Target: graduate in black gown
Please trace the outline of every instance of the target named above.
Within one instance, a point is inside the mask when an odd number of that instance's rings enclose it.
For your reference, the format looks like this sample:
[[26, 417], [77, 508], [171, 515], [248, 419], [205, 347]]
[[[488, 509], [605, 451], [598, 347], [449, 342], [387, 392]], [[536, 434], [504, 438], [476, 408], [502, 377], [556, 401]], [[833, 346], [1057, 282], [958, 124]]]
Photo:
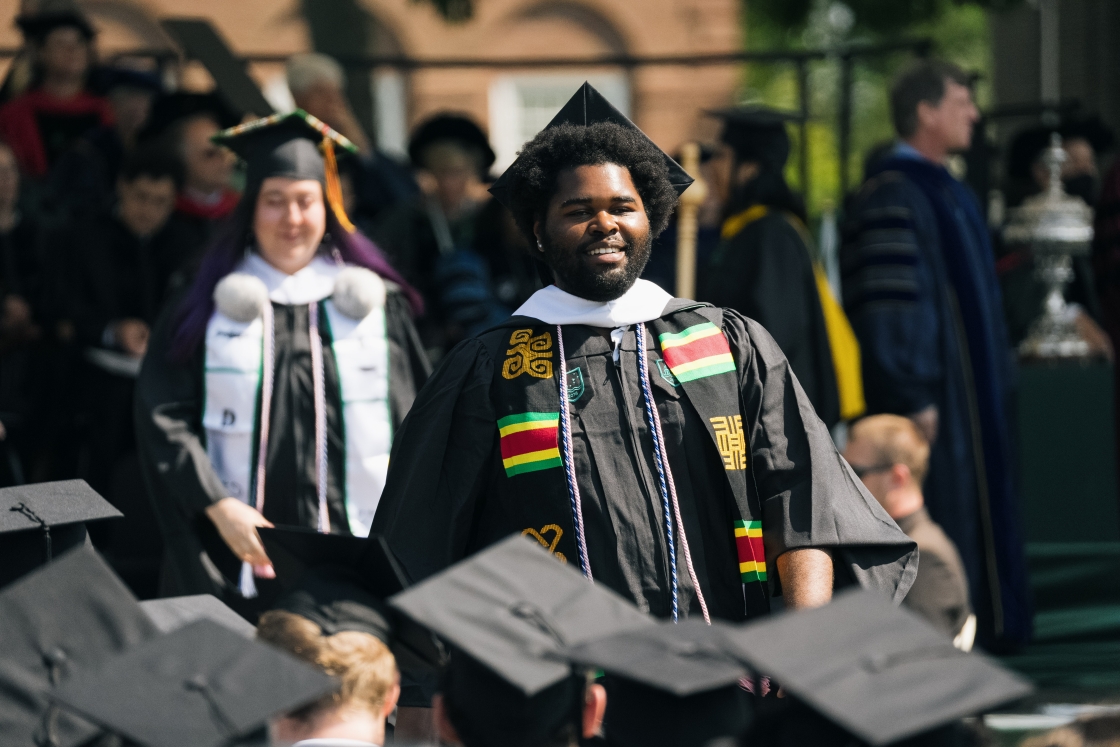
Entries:
[[733, 311], [670, 296], [652, 283], [637, 279], [689, 176], [586, 84], [491, 189], [511, 210], [555, 282], [532, 296], [509, 321], [462, 343], [449, 353], [419, 396], [394, 442], [389, 478], [373, 524], [416, 582], [516, 531], [533, 538], [556, 556], [655, 615], [675, 620], [689, 616], [738, 620], [765, 614], [780, 584], [788, 607], [825, 603], [836, 583], [869, 586], [897, 602], [905, 596], [917, 569], [914, 548], [845, 464], [778, 346], [762, 327]]
[[783, 173], [791, 147], [785, 124], [792, 116], [766, 107], [748, 106], [714, 112], [724, 123], [720, 148], [714, 160], [727, 172], [716, 184], [727, 184], [721, 241], [705, 267], [698, 268], [698, 299], [733, 309], [762, 325], [777, 342], [820, 418], [830, 427], [842, 419], [856, 418], [863, 410], [862, 386], [859, 382], [858, 346], [842, 310], [831, 294], [819, 262], [811, 251], [804, 202], [787, 184]]
[[333, 149], [350, 143], [318, 120], [298, 110], [224, 131], [217, 138], [248, 161], [247, 189], [228, 233], [213, 244], [191, 288], [157, 321], [137, 386], [135, 417], [146, 483], [167, 545], [162, 593], [222, 593], [236, 606], [260, 593], [254, 604], [265, 603], [272, 570], [255, 527], [290, 524], [338, 534], [367, 535], [384, 481], [390, 442], [429, 370], [411, 320], [420, 302], [370, 242], [353, 230], [342, 209]]

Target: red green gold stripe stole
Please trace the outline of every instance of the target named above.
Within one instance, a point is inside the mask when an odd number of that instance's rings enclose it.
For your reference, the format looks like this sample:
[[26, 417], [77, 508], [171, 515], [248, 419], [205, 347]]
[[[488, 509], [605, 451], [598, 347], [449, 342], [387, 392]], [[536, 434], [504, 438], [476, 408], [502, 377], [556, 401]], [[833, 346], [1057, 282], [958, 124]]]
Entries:
[[710, 322], [704, 322], [685, 329], [678, 333], [663, 333], [659, 336], [664, 360], [677, 380], [683, 383], [719, 374], [733, 372], [736, 368], [727, 340], [720, 329]]
[[500, 448], [507, 477], [562, 466], [558, 443], [559, 412], [529, 412], [507, 416], [497, 421], [500, 437]]
[[734, 527], [741, 580], [745, 583], [753, 581], [765, 581], [767, 578], [762, 526], [760, 521], [749, 521], [735, 520]]

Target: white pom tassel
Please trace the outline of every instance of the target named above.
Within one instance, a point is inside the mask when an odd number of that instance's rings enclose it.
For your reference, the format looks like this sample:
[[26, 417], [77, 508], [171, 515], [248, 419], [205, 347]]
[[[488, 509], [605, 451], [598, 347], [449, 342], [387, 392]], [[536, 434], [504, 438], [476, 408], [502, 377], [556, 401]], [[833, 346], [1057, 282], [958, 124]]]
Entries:
[[247, 323], [260, 316], [265, 305], [270, 303], [268, 291], [263, 281], [252, 275], [241, 273], [233, 273], [223, 278], [214, 289], [213, 298], [217, 308], [224, 315], [237, 322]]
[[360, 267], [347, 267], [337, 274], [332, 298], [338, 311], [349, 318], [357, 320], [363, 319], [375, 309], [384, 306], [386, 294], [385, 284], [380, 276], [368, 269]]

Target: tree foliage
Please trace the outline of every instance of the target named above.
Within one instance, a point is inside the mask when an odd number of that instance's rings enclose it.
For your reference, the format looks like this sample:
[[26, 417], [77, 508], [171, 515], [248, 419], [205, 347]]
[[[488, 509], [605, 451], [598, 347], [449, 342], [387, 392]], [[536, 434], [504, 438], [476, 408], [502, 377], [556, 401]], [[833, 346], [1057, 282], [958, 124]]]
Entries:
[[[906, 31], [917, 25], [934, 21], [954, 5], [973, 5], [992, 10], [1003, 10], [1019, 4], [1024, 0], [844, 0], [844, 4], [853, 12], [856, 30], [876, 35], [886, 36]], [[815, 3], [811, 0], [746, 0], [747, 12], [759, 21], [787, 28], [805, 28]]]

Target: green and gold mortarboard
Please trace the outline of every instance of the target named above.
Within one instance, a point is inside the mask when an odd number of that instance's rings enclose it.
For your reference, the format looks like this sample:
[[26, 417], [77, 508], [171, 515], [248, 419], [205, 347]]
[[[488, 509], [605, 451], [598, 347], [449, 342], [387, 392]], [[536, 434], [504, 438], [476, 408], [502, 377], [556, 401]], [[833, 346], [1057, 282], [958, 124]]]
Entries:
[[323, 184], [327, 201], [344, 227], [351, 232], [354, 228], [344, 211], [335, 153], [338, 148], [348, 154], [355, 154], [359, 151], [352, 142], [321, 120], [300, 109], [290, 113], [273, 115], [224, 130], [213, 136], [213, 142], [229, 148], [247, 163], [246, 192], [252, 192], [268, 177], [284, 177], [296, 179], [315, 179]]

